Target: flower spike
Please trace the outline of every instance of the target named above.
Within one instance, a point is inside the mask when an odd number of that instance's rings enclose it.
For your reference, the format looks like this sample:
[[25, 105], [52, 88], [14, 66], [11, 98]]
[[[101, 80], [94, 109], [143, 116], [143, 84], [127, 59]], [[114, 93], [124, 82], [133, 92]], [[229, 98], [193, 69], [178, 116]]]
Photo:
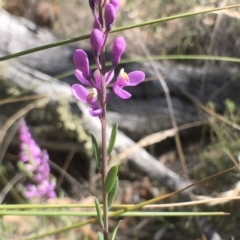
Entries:
[[19, 157], [21, 161], [18, 164], [19, 168], [27, 172], [28, 176], [35, 182], [27, 184], [24, 190], [23, 195], [27, 198], [37, 197], [44, 198], [53, 198], [57, 195], [54, 190], [56, 184], [50, 180], [50, 176], [49, 157], [46, 151], [40, 149], [39, 147], [32, 137], [25, 122], [26, 121], [21, 121], [19, 129], [20, 149]]

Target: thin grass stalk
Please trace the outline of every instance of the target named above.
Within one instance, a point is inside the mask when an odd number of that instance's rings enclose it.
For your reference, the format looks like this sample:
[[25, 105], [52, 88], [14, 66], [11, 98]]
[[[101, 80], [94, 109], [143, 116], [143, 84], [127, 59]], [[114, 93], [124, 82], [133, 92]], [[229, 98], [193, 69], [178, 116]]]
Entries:
[[[126, 26], [113, 29], [110, 33], [114, 33], [116, 32], [123, 31], [131, 29], [150, 25], [158, 23], [172, 20], [182, 18], [198, 15], [212, 12], [225, 10], [233, 8], [237, 8], [240, 7], [240, 4], [234, 4], [236, 5], [231, 5], [223, 7], [217, 8], [196, 12], [186, 13], [172, 16], [153, 20], [140, 23]], [[21, 56], [40, 51], [64, 45], [83, 40], [87, 39], [91, 36], [88, 34], [86, 35], [80, 36], [73, 38], [57, 42], [58, 43], [53, 43], [34, 48], [23, 51], [5, 56], [1, 57], [0, 58], [0, 62]]]

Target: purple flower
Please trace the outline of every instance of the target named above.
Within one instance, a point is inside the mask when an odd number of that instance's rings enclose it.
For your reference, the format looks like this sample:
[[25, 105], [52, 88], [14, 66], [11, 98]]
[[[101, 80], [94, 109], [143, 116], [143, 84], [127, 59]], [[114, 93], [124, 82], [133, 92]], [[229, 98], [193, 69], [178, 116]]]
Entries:
[[29, 173], [28, 176], [35, 182], [27, 185], [23, 194], [27, 198], [38, 197], [49, 198], [49, 196], [55, 196], [54, 188], [51, 189], [51, 193], [49, 192], [49, 188], [44, 190], [40, 190], [40, 186], [44, 186], [42, 182], [48, 182], [48, 185], [51, 185], [53, 183], [49, 180], [50, 176], [49, 157], [46, 151], [40, 149], [39, 147], [32, 137], [24, 120], [20, 124], [19, 131], [20, 147], [20, 151], [19, 156], [21, 160], [21, 165], [19, 162], [19, 166]]
[[115, 39], [112, 47], [112, 63], [113, 67], [116, 67], [119, 63], [121, 59], [121, 57], [125, 50], [125, 39], [123, 37], [119, 37]]
[[98, 57], [101, 51], [103, 44], [104, 40], [103, 38], [103, 34], [99, 29], [95, 28], [96, 29], [93, 29], [90, 35], [90, 40], [92, 48], [93, 53], [95, 57]]
[[114, 5], [110, 4], [107, 4], [105, 8], [104, 18], [105, 20], [106, 30], [109, 31], [112, 29], [114, 21], [115, 21], [116, 15], [116, 7], [115, 9]]
[[89, 114], [92, 116], [100, 116], [102, 113], [102, 109], [100, 105], [98, 100], [98, 96], [96, 90], [91, 93], [89, 93], [87, 89], [81, 85], [79, 84], [75, 84], [72, 86], [72, 90], [74, 97], [78, 100], [79, 100], [88, 104], [90, 108], [89, 110]]
[[[94, 75], [95, 82], [96, 86], [96, 89], [99, 90], [101, 89], [101, 81], [102, 77], [98, 69], [94, 72], [93, 76]], [[114, 76], [114, 71], [110, 71], [112, 70], [109, 71], [106, 73], [104, 78], [106, 82], [106, 85], [108, 85], [112, 80]]]
[[145, 74], [141, 71], [137, 71], [131, 72], [128, 74], [124, 72], [124, 69], [121, 69], [116, 81], [114, 84], [113, 89], [116, 95], [123, 99], [127, 99], [131, 97], [131, 94], [123, 89], [123, 87], [128, 86], [135, 86], [142, 82], [144, 80], [145, 76]]
[[81, 50], [82, 49], [78, 49], [74, 52], [73, 59], [75, 64], [78, 70], [81, 71], [81, 72], [84, 77], [84, 78], [89, 79], [90, 75], [89, 62], [88, 57], [85, 51]]
[[119, 9], [120, 4], [120, 0], [110, 0], [110, 4], [111, 4], [115, 7], [116, 11]]
[[[91, 79], [91, 81], [86, 79], [83, 75], [83, 73], [78, 69], [75, 70], [75, 75], [77, 78], [82, 84], [90, 87], [95, 88], [98, 90], [100, 90], [101, 86], [101, 75], [99, 71], [100, 70], [96, 70], [93, 74], [95, 81], [92, 80], [90, 76], [89, 79]], [[111, 71], [111, 75], [109, 75], [110, 73], [110, 71], [105, 74], [106, 84], [109, 84], [113, 78], [115, 72]]]

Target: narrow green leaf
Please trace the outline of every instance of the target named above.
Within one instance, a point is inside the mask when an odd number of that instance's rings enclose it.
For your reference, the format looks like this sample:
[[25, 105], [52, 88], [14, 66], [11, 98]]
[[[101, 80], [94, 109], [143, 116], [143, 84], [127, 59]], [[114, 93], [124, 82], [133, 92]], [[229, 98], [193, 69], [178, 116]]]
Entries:
[[118, 189], [119, 181], [118, 177], [116, 177], [114, 185], [111, 191], [109, 192], [108, 197], [108, 209], [110, 210], [111, 207], [113, 203]]
[[110, 240], [114, 240], [115, 239], [118, 228], [121, 222], [120, 220], [118, 223], [114, 228], [112, 234], [110, 238]]
[[97, 217], [99, 222], [101, 225], [101, 226], [105, 226], [104, 225], [102, 217], [100, 205], [98, 199], [95, 197], [94, 196], [95, 205], [97, 213]]
[[91, 137], [93, 149], [94, 157], [96, 161], [98, 167], [101, 168], [101, 162], [100, 153], [97, 141], [95, 136], [91, 133]]
[[104, 240], [104, 236], [103, 235], [101, 232], [98, 232], [98, 240]]
[[109, 193], [112, 189], [114, 185], [118, 172], [118, 166], [113, 166], [109, 171], [105, 180], [104, 187], [104, 189], [105, 193]]
[[114, 147], [116, 139], [118, 128], [118, 123], [115, 123], [112, 128], [112, 130], [109, 143], [107, 152], [108, 154], [109, 155], [112, 151]]

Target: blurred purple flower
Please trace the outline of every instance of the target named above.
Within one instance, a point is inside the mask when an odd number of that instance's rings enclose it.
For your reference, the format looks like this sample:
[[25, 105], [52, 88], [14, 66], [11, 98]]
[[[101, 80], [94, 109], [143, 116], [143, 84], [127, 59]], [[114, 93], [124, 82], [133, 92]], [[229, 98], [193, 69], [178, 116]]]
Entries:
[[119, 9], [120, 4], [120, 0], [110, 0], [110, 2], [109, 3], [113, 5], [115, 7], [116, 11]]
[[54, 189], [56, 183], [50, 182], [50, 176], [49, 157], [46, 151], [40, 149], [39, 147], [32, 137], [25, 122], [26, 121], [21, 121], [19, 129], [20, 149], [19, 157], [22, 163], [21, 167], [23, 167], [25, 171], [29, 172], [29, 174], [33, 179], [34, 183], [28, 184], [25, 189], [24, 196], [27, 198], [38, 197], [47, 198], [56, 196]]
[[123, 89], [123, 87], [128, 86], [135, 86], [144, 81], [145, 75], [142, 71], [137, 71], [131, 72], [128, 74], [124, 72], [124, 69], [121, 69], [116, 81], [114, 84], [113, 89], [116, 95], [123, 99], [127, 99], [131, 97], [131, 94]]

